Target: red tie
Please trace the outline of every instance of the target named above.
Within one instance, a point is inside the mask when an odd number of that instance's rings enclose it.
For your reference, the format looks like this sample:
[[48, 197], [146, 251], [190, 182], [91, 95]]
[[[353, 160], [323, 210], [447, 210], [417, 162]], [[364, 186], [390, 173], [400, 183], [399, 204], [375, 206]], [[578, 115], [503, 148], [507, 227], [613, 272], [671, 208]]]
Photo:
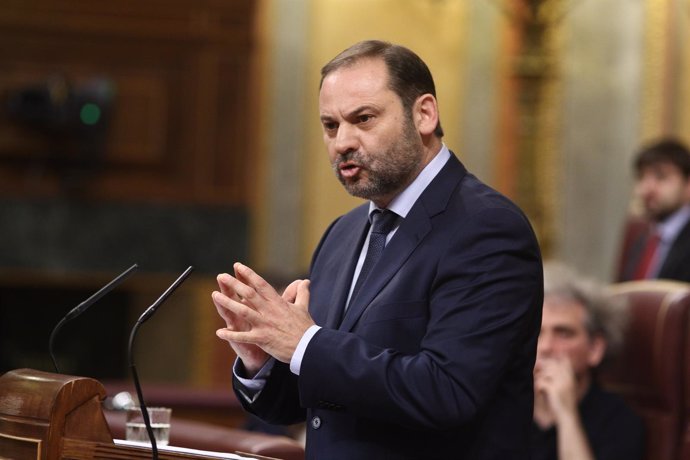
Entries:
[[633, 276], [633, 279], [639, 280], [648, 278], [648, 275], [653, 262], [660, 238], [656, 232], [652, 231], [647, 237], [646, 243]]

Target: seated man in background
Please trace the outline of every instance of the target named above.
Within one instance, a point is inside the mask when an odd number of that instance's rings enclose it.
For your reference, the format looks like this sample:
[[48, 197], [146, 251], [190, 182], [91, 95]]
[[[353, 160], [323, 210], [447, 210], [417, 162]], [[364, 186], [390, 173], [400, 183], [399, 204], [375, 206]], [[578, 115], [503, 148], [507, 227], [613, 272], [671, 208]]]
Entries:
[[602, 389], [596, 382], [595, 372], [608, 353], [621, 344], [626, 312], [618, 306], [605, 302], [601, 287], [590, 281], [579, 278], [574, 272], [559, 264], [549, 263], [544, 266], [545, 286], [542, 324], [537, 347], [537, 358], [534, 371], [534, 421], [532, 433], [533, 460], [591, 460], [633, 460], [643, 458], [644, 424], [619, 397]]
[[620, 257], [617, 277], [618, 281], [658, 278], [686, 281], [690, 281], [690, 152], [686, 146], [673, 139], [666, 139], [645, 147], [637, 156], [634, 163], [636, 176], [635, 195], [639, 202], [643, 216], [642, 220], [631, 220], [627, 225]]

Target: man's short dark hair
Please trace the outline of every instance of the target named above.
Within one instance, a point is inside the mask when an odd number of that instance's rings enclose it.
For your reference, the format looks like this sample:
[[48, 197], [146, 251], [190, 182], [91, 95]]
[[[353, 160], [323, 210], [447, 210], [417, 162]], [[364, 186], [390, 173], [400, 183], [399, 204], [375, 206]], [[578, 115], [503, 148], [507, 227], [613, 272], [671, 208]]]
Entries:
[[[355, 44], [340, 53], [321, 69], [321, 81], [319, 87], [323, 84], [325, 77], [334, 71], [344, 67], [350, 66], [365, 58], [382, 58], [386, 65], [389, 75], [388, 87], [399, 96], [406, 111], [410, 113], [413, 105], [419, 96], [429, 93], [436, 97], [435, 86], [430, 70], [421, 58], [408, 48], [383, 41], [375, 40], [367, 40]], [[433, 133], [438, 137], [444, 137], [440, 119]]]
[[661, 163], [671, 163], [679, 169], [686, 179], [690, 177], [690, 151], [685, 144], [678, 140], [673, 138], [666, 138], [647, 145], [639, 152], [634, 163], [635, 172], [639, 175], [643, 168]]

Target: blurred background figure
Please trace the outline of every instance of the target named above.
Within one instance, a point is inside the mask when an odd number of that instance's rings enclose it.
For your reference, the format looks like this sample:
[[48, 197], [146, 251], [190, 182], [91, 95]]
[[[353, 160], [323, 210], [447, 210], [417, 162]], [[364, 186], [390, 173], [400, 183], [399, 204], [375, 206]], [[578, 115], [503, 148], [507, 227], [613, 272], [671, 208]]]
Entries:
[[545, 266], [545, 292], [541, 330], [538, 342], [534, 378], [535, 397], [533, 433], [533, 460], [593, 459], [602, 460], [640, 460], [644, 451], [644, 428], [641, 420], [618, 396], [604, 390], [597, 384], [596, 369], [621, 345], [626, 318], [623, 306], [606, 302], [601, 287], [594, 282], [583, 278], [564, 265], [549, 261]]
[[617, 279], [621, 281], [658, 278], [690, 281], [690, 152], [684, 144], [677, 140], [668, 138], [646, 146], [639, 152], [634, 161], [636, 180], [634, 191], [641, 213], [641, 218], [631, 218], [626, 227], [618, 270]]

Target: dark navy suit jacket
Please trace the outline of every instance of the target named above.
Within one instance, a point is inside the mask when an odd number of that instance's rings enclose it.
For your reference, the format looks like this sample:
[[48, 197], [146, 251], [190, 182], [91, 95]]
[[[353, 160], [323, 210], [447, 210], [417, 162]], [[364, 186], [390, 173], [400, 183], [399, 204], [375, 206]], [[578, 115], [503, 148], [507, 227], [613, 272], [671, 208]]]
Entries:
[[307, 420], [307, 459], [315, 459], [528, 459], [533, 403], [532, 375], [543, 300], [542, 267], [538, 245], [527, 219], [515, 205], [468, 173], [454, 155], [416, 202], [385, 249], [381, 259], [340, 322], [356, 263], [368, 229], [368, 205], [360, 206], [331, 224], [315, 252], [312, 263], [310, 313], [321, 328], [309, 343], [297, 378], [284, 363], [277, 363], [257, 400], [251, 404], [240, 398], [247, 409], [274, 424]]
[[661, 279], [668, 279], [686, 282], [690, 282], [690, 221], [683, 228], [672, 245], [661, 267], [657, 277]]

